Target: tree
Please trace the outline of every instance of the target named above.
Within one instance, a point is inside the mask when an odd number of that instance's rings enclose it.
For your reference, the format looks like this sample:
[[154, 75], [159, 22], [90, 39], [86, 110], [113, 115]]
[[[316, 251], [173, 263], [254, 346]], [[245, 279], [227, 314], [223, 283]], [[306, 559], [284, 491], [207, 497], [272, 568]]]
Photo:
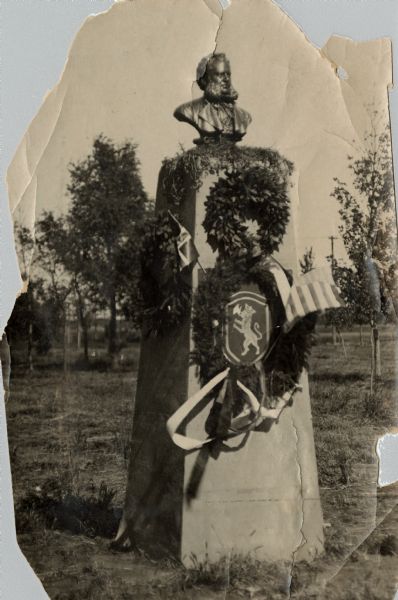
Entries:
[[46, 274], [46, 280], [47, 302], [52, 306], [56, 313], [61, 314], [64, 343], [64, 364], [66, 368], [66, 345], [68, 321], [70, 311], [74, 305], [76, 312], [77, 320], [83, 334], [84, 359], [88, 362], [89, 327], [90, 315], [94, 307], [98, 305], [99, 300], [90, 293], [90, 289], [83, 276], [81, 261], [81, 252], [74, 242], [75, 233], [71, 232], [69, 224], [65, 217], [56, 218], [52, 212], [44, 212], [38, 223], [36, 241], [40, 258], [40, 267]]
[[332, 195], [340, 204], [339, 212], [342, 219], [340, 230], [352, 266], [351, 293], [351, 305], [355, 307], [355, 320], [370, 323], [372, 334], [372, 372], [378, 379], [381, 375], [380, 344], [378, 324], [380, 320], [388, 316], [396, 305], [396, 289], [397, 275], [396, 254], [397, 244], [391, 144], [389, 127], [384, 125], [380, 130], [375, 122], [378, 114], [374, 111], [371, 130], [365, 137], [364, 144], [359, 154], [359, 158], [348, 157], [349, 168], [352, 172], [352, 182], [348, 184], [336, 178], [336, 185]]
[[113, 359], [116, 351], [117, 323], [118, 305], [124, 300], [126, 276], [133, 282], [138, 280], [138, 229], [145, 216], [147, 197], [142, 184], [139, 171], [139, 162], [136, 156], [136, 146], [131, 141], [118, 146], [101, 134], [94, 141], [92, 151], [87, 158], [70, 166], [70, 182], [67, 188], [72, 200], [71, 208], [66, 218], [69, 231], [69, 245], [75, 266], [75, 270], [89, 287], [91, 296], [99, 299], [103, 308], [107, 308], [110, 314], [108, 332], [108, 352]]
[[29, 229], [17, 223], [15, 229], [15, 238], [22, 278], [26, 283], [26, 291], [17, 298], [12, 314], [7, 325], [7, 336], [12, 347], [16, 339], [23, 339], [26, 343], [26, 360], [30, 371], [34, 370], [33, 353], [34, 347], [40, 354], [48, 351], [51, 345], [50, 334], [42, 301], [43, 297], [43, 279], [37, 275], [33, 258], [34, 246], [34, 240]]
[[312, 247], [310, 247], [310, 248], [306, 250], [301, 261], [300, 259], [299, 261], [302, 274], [305, 274], [309, 272], [314, 269], [314, 264], [315, 258]]
[[87, 284], [84, 280], [81, 273], [76, 270], [73, 274], [72, 282], [74, 291], [75, 305], [77, 317], [78, 327], [81, 328], [83, 340], [83, 345], [84, 359], [87, 364], [89, 361], [89, 329], [92, 317], [95, 312], [98, 303], [98, 299], [94, 299], [90, 294], [89, 288]]
[[327, 311], [325, 315], [325, 324], [332, 326], [333, 344], [335, 347], [339, 336], [345, 355], [346, 353], [342, 329], [351, 327], [355, 321], [355, 317], [357, 282], [354, 270], [350, 267], [339, 265], [337, 260], [331, 256], [326, 257], [330, 261], [334, 281], [340, 290], [340, 294], [344, 302], [344, 306]]
[[56, 219], [52, 212], [44, 212], [37, 224], [35, 240], [38, 258], [37, 263], [43, 274], [45, 300], [49, 313], [53, 315], [53, 325], [61, 325], [62, 330], [64, 371], [67, 371], [67, 350], [69, 309], [73, 294], [72, 277], [65, 264], [65, 259], [69, 251], [69, 243], [65, 220], [61, 217]]
[[26, 334], [27, 344], [27, 359], [29, 370], [33, 371], [33, 358], [32, 354], [33, 346], [34, 303], [33, 285], [28, 279], [29, 270], [31, 263], [33, 254], [34, 244], [33, 238], [28, 228], [21, 225], [17, 224], [14, 231], [15, 235], [16, 246], [21, 272], [22, 279], [27, 282], [26, 296], [19, 296], [16, 302], [13, 312], [9, 321], [9, 331], [15, 331], [19, 330]]

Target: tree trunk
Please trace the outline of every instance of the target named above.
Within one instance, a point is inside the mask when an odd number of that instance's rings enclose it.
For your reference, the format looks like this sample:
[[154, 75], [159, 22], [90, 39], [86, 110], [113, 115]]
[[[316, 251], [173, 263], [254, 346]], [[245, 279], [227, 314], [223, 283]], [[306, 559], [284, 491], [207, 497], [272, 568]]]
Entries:
[[34, 370], [33, 361], [33, 324], [29, 322], [28, 330], [27, 351], [27, 359], [29, 371], [33, 371]]
[[84, 354], [84, 358], [87, 363], [89, 362], [89, 345], [88, 324], [87, 320], [88, 321], [87, 317], [83, 319], [82, 329], [83, 331], [83, 342]]
[[336, 346], [337, 344], [337, 337], [336, 328], [333, 324], [332, 329], [332, 334], [333, 346]]
[[77, 344], [77, 350], [80, 350], [81, 346], [81, 331], [80, 318], [78, 318], [77, 323], [77, 341], [76, 346]]
[[4, 401], [6, 404], [9, 398], [10, 388], [10, 381], [11, 361], [10, 346], [8, 342], [6, 333], [4, 333], [0, 341], [0, 351], [1, 367], [3, 383], [4, 397]]
[[337, 329], [338, 336], [340, 337], [341, 343], [342, 345], [345, 358], [347, 358], [347, 354], [346, 349], [344, 338], [340, 330], [341, 329]]
[[63, 333], [63, 369], [65, 375], [67, 373], [68, 365], [68, 326], [66, 313], [64, 314]]
[[373, 372], [377, 381], [381, 378], [381, 363], [380, 344], [380, 340], [378, 327], [374, 322], [372, 325], [372, 352]]
[[29, 319], [27, 341], [27, 358], [28, 368], [32, 373], [34, 369], [33, 360], [33, 304], [32, 289], [30, 284], [28, 283], [27, 293], [28, 295], [28, 309]]
[[359, 333], [360, 343], [360, 347], [363, 347], [364, 343], [363, 345], [363, 328], [362, 323], [359, 327]]
[[116, 300], [116, 296], [113, 292], [110, 299], [110, 317], [109, 326], [108, 349], [108, 353], [112, 360], [112, 366], [116, 365], [115, 364], [116, 358], [116, 345], [117, 325], [117, 321], [116, 319], [117, 315]]
[[83, 343], [84, 359], [87, 364], [89, 361], [89, 345], [88, 322], [88, 316], [85, 312], [84, 307], [84, 302], [78, 292], [78, 303], [77, 307], [78, 321], [78, 348], [81, 349], [81, 338], [83, 338]]

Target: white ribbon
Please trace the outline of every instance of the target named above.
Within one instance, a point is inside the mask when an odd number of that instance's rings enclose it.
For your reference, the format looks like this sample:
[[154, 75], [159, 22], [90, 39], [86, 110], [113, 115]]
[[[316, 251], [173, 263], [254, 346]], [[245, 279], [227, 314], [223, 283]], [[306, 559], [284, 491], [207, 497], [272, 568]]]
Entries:
[[177, 433], [178, 428], [184, 420], [200, 402], [215, 386], [226, 378], [230, 369], [227, 368], [212, 379], [202, 388], [200, 389], [183, 404], [173, 414], [168, 420], [166, 424], [168, 432], [175, 444], [185, 450], [192, 450], [201, 448], [205, 444], [210, 442], [215, 438], [209, 438], [205, 440], [199, 440]]
[[[267, 418], [274, 420], [278, 419], [282, 411], [290, 400], [295, 392], [302, 389], [297, 383], [280, 398], [278, 398], [275, 408], [266, 408], [260, 404], [253, 392], [245, 386], [238, 380], [237, 385], [247, 396], [249, 406], [233, 419], [230, 428], [231, 437], [237, 435], [244, 434], [261, 424], [262, 421]], [[202, 388], [195, 393], [183, 404], [178, 408], [168, 420], [166, 424], [168, 432], [174, 443], [181, 448], [188, 451], [198, 449], [211, 442], [217, 438], [211, 437], [201, 440], [177, 433], [178, 428], [193, 410], [211, 391], [216, 385], [225, 380], [231, 368], [227, 368], [214, 377]], [[225, 393], [225, 383], [220, 394], [221, 398]]]

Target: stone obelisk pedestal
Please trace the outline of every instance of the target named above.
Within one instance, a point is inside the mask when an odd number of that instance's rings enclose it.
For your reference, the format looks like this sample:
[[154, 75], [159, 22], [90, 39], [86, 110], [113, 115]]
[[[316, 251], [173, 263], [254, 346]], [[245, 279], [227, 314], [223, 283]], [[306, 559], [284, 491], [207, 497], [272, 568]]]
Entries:
[[[277, 424], [273, 424], [268, 432], [258, 431], [232, 439], [224, 449], [212, 456], [207, 449], [201, 450], [199, 461], [197, 452], [185, 458], [185, 484], [187, 488], [195, 465], [202, 463], [205, 469], [196, 498], [189, 501], [185, 499], [183, 508], [181, 556], [185, 564], [189, 564], [191, 554], [214, 561], [226, 556], [250, 554], [261, 560], [310, 560], [323, 549], [322, 515], [320, 506], [307, 377], [305, 373], [302, 378], [303, 390], [295, 395], [293, 405], [283, 411]], [[205, 418], [203, 413], [188, 429], [188, 435], [196, 437], [202, 432]]]
[[[295, 394], [292, 406], [285, 408], [278, 421], [266, 431], [255, 431], [212, 448], [186, 453], [171, 442], [166, 429], [166, 421], [177, 408], [199, 388], [197, 368], [189, 364], [189, 354], [192, 349], [190, 317], [178, 330], [166, 335], [143, 339], [140, 360], [133, 428], [133, 440], [125, 512], [118, 537], [127, 539], [150, 552], [176, 554], [189, 567], [193, 554], [198, 561], [215, 561], [226, 556], [251, 554], [262, 560], [308, 560], [323, 550], [323, 531], [307, 376], [302, 376], [303, 391]], [[192, 234], [203, 268], [214, 266], [215, 256], [207, 242], [202, 225], [205, 214], [204, 202], [215, 177], [207, 176], [198, 192], [193, 189], [186, 196], [180, 216], [182, 223]], [[197, 438], [205, 438], [204, 423], [210, 406], [188, 423], [187, 434]], [[167, 208], [167, 201], [162, 192], [162, 171], [158, 187], [157, 208]], [[289, 228], [284, 244], [295, 249], [295, 240], [291, 239], [295, 226]], [[193, 289], [197, 287], [199, 271], [196, 265], [192, 275]], [[284, 263], [284, 267], [294, 270], [294, 266]]]

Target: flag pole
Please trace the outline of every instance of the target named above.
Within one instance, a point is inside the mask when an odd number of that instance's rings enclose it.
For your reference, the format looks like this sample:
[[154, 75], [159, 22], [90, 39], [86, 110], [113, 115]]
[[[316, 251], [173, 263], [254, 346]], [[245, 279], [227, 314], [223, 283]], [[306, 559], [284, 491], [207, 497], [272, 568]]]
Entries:
[[207, 275], [207, 272], [205, 268], [203, 267], [198, 258], [196, 259], [198, 264], [198, 265], [205, 275]]

